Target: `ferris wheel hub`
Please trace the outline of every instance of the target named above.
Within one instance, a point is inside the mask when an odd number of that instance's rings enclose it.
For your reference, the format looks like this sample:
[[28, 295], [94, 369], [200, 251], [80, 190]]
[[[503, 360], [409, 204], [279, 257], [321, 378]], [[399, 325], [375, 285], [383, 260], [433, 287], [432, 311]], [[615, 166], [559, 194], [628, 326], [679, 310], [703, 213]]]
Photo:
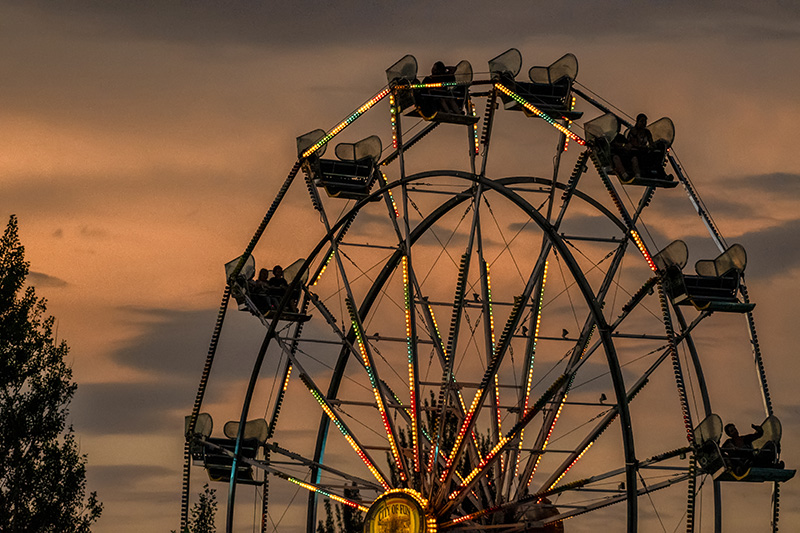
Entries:
[[437, 529], [437, 519], [430, 512], [427, 500], [419, 493], [412, 489], [393, 489], [386, 492], [374, 501], [365, 517], [364, 526], [364, 533], [392, 533], [396, 532], [413, 533], [435, 533]]

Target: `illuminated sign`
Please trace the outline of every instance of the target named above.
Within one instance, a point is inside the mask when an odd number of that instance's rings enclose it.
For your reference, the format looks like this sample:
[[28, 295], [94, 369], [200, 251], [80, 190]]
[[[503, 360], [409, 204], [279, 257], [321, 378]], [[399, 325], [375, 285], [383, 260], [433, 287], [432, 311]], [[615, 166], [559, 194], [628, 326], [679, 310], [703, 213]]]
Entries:
[[425, 502], [417, 492], [406, 489], [395, 489], [384, 494], [373, 503], [366, 515], [364, 525], [364, 533], [435, 533], [435, 526], [431, 528], [427, 527], [424, 511], [421, 501]]

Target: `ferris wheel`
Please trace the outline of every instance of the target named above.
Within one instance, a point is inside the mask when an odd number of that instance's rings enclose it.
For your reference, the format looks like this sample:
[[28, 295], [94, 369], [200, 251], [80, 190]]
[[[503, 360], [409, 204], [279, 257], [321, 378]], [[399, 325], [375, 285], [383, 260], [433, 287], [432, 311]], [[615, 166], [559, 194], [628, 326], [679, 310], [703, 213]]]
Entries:
[[[721, 531], [724, 482], [770, 487], [773, 507], [762, 518], [777, 532], [780, 484], [795, 475], [780, 462], [780, 423], [774, 415], [744, 276], [746, 252], [725, 242], [672, 149], [675, 130], [669, 118], [634, 121], [577, 82], [578, 60], [570, 53], [545, 67], [532, 67], [523, 81], [521, 52], [513, 48], [489, 61], [488, 72], [476, 75], [467, 60], [450, 67], [440, 61], [423, 77], [413, 56], [406, 56], [386, 70], [388, 85], [330, 130], [315, 130], [297, 138], [298, 158], [244, 253], [226, 265], [227, 283], [192, 414], [187, 417], [182, 526], [187, 522], [192, 462], [205, 468], [211, 480], [228, 483], [227, 531], [256, 515], [262, 531], [332, 531], [337, 518], [346, 530], [423, 532], [448, 531], [544, 532], [610, 530]], [[746, 401], [764, 406], [746, 451], [724, 440], [722, 417], [736, 414], [715, 398], [715, 385], [733, 372], [748, 375], [754, 392]], [[250, 371], [240, 411], [213, 413], [202, 410], [206, 390], [214, 385], [211, 365], [220, 357], [234, 357]], [[228, 308], [238, 307], [253, 328], [263, 328], [264, 338], [246, 356], [221, 333]], [[663, 213], [686, 195], [695, 221], [685, 232], [694, 253], [707, 254], [688, 272], [689, 247]], [[252, 485], [258, 509], [244, 513], [241, 494]], [[359, 119], [383, 113], [384, 130], [370, 131], [375, 123]], [[214, 420], [228, 420], [220, 437], [213, 431]], [[271, 268], [266, 259], [289, 266]]]

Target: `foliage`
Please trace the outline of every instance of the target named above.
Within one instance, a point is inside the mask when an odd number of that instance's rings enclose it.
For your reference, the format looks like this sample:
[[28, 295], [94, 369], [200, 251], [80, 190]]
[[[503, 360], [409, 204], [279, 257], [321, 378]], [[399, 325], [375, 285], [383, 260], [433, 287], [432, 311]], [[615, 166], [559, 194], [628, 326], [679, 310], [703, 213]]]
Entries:
[[189, 531], [192, 533], [216, 533], [216, 514], [217, 508], [216, 493], [215, 489], [211, 489], [207, 483], [203, 486], [203, 490], [199, 497], [199, 501], [194, 504], [189, 521]]
[[[364, 516], [362, 512], [356, 509], [339, 504], [332, 508], [330, 500], [326, 499], [324, 502], [326, 517], [325, 521], [319, 521], [317, 529], [317, 533], [362, 533], [364, 524]], [[360, 493], [354, 484], [352, 488], [344, 488], [344, 497], [354, 501], [360, 501]], [[334, 508], [335, 510], [335, 520], [334, 517]]]
[[19, 241], [17, 219], [12, 215], [0, 241], [0, 516], [3, 522], [3, 532], [89, 532], [91, 525], [101, 516], [102, 506], [93, 492], [86, 498], [86, 455], [80, 455], [72, 426], [66, 426], [69, 404], [78, 386], [72, 381], [72, 372], [65, 361], [69, 349], [65, 342], [56, 342], [53, 333], [54, 317], [46, 317], [46, 301], [37, 297], [33, 287], [24, 288], [30, 265], [24, 258], [24, 248]]

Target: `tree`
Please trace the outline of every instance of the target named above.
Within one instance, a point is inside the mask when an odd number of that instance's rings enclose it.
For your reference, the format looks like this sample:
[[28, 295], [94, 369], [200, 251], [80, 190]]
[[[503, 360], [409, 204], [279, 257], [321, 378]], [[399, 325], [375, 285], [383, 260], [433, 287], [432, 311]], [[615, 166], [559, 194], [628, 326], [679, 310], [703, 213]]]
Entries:
[[69, 349], [65, 341], [57, 342], [53, 335], [54, 318], [46, 315], [46, 301], [37, 297], [33, 287], [24, 288], [30, 265], [24, 258], [24, 249], [19, 240], [17, 219], [12, 214], [0, 242], [0, 530], [10, 532], [44, 532], [85, 533], [101, 515], [102, 507], [94, 491], [86, 497], [86, 456], [79, 453], [73, 429], [66, 425], [69, 404], [77, 388], [72, 379], [72, 371], [65, 361]]
[[216, 533], [216, 527], [215, 520], [217, 510], [216, 493], [215, 489], [209, 488], [208, 484], [205, 484], [202, 492], [199, 497], [199, 501], [195, 503], [191, 511], [191, 516], [189, 522], [189, 531], [192, 533]]

